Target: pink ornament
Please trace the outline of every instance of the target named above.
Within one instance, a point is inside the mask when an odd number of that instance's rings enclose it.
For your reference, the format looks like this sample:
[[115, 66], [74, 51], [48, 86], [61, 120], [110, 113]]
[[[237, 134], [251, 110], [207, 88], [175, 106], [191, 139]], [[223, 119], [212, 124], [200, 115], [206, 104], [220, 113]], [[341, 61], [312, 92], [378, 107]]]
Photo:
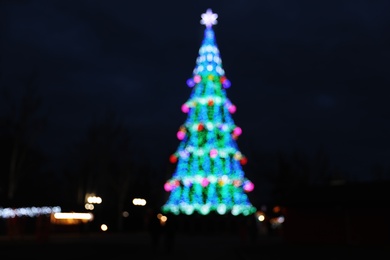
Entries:
[[209, 180], [207, 178], [203, 178], [201, 184], [204, 188], [205, 187], [209, 184]]
[[236, 112], [236, 106], [232, 104], [233, 105], [230, 105], [228, 109], [231, 114], [232, 112], [232, 114]]
[[241, 135], [242, 131], [243, 130], [239, 127], [236, 127], [233, 131], [234, 134], [238, 136]]
[[189, 111], [189, 106], [187, 104], [183, 104], [181, 107], [182, 112], [184, 113], [188, 113]]
[[169, 183], [168, 182], [164, 184], [164, 190], [168, 192], [172, 190], [173, 188], [173, 186]]
[[201, 80], [201, 76], [199, 75], [195, 75], [194, 78], [193, 77], [195, 83], [199, 83]]
[[218, 152], [216, 149], [211, 149], [210, 152], [210, 156], [211, 158], [215, 158], [217, 156]]
[[185, 136], [185, 132], [181, 131], [178, 131], [177, 133], [177, 137], [179, 140], [183, 140]]
[[248, 181], [245, 182], [243, 187], [244, 191], [249, 192], [253, 191], [254, 187], [254, 184], [252, 182]]

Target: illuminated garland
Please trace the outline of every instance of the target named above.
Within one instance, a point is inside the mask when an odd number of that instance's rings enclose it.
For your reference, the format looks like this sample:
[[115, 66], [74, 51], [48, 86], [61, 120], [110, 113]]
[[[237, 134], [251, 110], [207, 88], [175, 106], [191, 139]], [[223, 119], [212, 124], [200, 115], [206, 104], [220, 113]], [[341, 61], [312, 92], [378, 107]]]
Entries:
[[191, 96], [181, 107], [182, 112], [187, 114], [187, 118], [184, 124], [179, 127], [177, 137], [180, 141], [179, 147], [169, 158], [171, 163], [178, 164], [172, 178], [165, 183], [164, 188], [170, 194], [168, 200], [162, 208], [163, 212], [177, 214], [183, 213], [188, 215], [197, 212], [204, 215], [214, 211], [220, 214], [248, 215], [253, 213], [257, 210], [249, 201], [246, 193], [253, 190], [254, 184], [245, 177], [241, 166], [247, 164], [247, 159], [238, 149], [236, 143], [237, 138], [242, 134], [242, 129], [234, 123], [232, 116], [236, 111], [236, 107], [227, 97], [225, 90], [231, 86], [231, 82], [225, 77], [212, 25], [216, 24], [217, 15], [209, 9], [202, 17], [201, 23], [206, 25], [204, 39], [200, 48], [193, 75], [186, 83], [192, 90]]
[[47, 207], [35, 207], [13, 208], [0, 208], [0, 218], [10, 218], [26, 216], [29, 217], [34, 217], [40, 215], [46, 215], [48, 214], [61, 212], [61, 208], [59, 206], [51, 207], [45, 206]]

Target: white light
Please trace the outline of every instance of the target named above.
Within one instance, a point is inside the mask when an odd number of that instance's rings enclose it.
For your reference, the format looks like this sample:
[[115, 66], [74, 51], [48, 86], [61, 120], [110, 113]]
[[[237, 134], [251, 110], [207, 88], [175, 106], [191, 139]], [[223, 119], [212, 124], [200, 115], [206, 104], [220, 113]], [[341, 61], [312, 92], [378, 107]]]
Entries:
[[218, 213], [222, 215], [226, 213], [227, 208], [226, 205], [222, 204], [220, 204], [219, 206], [218, 204], [217, 211]]
[[81, 213], [71, 212], [67, 213], [61, 212], [57, 212], [59, 213], [54, 213], [54, 218], [57, 219], [74, 219], [87, 220], [91, 220], [93, 219], [93, 215], [90, 213]]
[[211, 45], [207, 45], [205, 48], [207, 52], [212, 52], [213, 50], [213, 46]]
[[15, 208], [17, 209], [11, 208], [0, 208], [0, 218], [12, 218], [18, 216], [18, 217], [23, 216], [34, 217], [34, 216], [51, 214], [52, 213], [57, 212], [61, 212], [61, 208], [59, 206], [55, 207], [50, 207], [46, 206], [44, 207], [37, 207]]
[[146, 200], [141, 198], [134, 198], [132, 202], [134, 205], [139, 206], [145, 206], [146, 204]]
[[213, 130], [213, 128], [214, 126], [212, 122], [207, 122], [206, 124], [206, 128], [209, 130]]
[[211, 9], [207, 9], [206, 13], [204, 13], [201, 15], [201, 19], [202, 18], [200, 23], [206, 26], [207, 27], [211, 27], [213, 25], [217, 24], [217, 20], [218, 16], [217, 14], [213, 13]]
[[87, 202], [93, 204], [100, 204], [102, 203], [102, 199], [100, 197], [94, 196], [90, 196], [87, 198]]
[[94, 209], [94, 205], [90, 203], [86, 203], [85, 205], [85, 209], [89, 210], [93, 210]]
[[264, 215], [260, 215], [256, 218], [259, 219], [257, 220], [261, 222], [265, 220], [265, 216]]
[[100, 228], [101, 228], [102, 231], [107, 231], [108, 230], [108, 226], [106, 224], [102, 224]]
[[277, 222], [279, 223], [283, 223], [285, 219], [283, 216], [281, 216], [277, 218]]
[[209, 176], [208, 178], [211, 184], [212, 183], [216, 183], [217, 181], [217, 177], [213, 175]]
[[203, 156], [204, 154], [204, 150], [200, 148], [198, 149], [196, 154], [199, 156]]

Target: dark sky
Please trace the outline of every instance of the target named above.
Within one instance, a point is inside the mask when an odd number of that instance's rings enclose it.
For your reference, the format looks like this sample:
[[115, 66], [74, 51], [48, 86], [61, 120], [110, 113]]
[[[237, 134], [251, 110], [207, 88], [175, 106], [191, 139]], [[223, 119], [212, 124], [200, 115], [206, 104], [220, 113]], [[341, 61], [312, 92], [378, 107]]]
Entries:
[[101, 1], [97, 0], [55, 1], [2, 0], [0, 4], [1, 33], [0, 38], [1, 80], [2, 84], [18, 86], [22, 79], [34, 74], [46, 107], [50, 114], [49, 125], [41, 139], [48, 152], [60, 158], [62, 153], [80, 139], [89, 124], [108, 110], [112, 110], [125, 120], [137, 140], [156, 163], [165, 162], [178, 145], [176, 131], [186, 119], [180, 108], [192, 91], [186, 85], [186, 80], [191, 77], [203, 36], [204, 26], [200, 24], [201, 15], [209, 7], [220, 16], [214, 28], [224, 70], [233, 85], [227, 91], [227, 96], [238, 107], [233, 119], [244, 131], [238, 142], [244, 155], [249, 148], [270, 154], [278, 150], [290, 151], [298, 148], [311, 155], [323, 145], [334, 165], [362, 179], [366, 178], [372, 164], [377, 163], [389, 169], [390, 148], [390, 14], [390, 2], [386, 0], [291, 1], [287, 0], [153, 1]]

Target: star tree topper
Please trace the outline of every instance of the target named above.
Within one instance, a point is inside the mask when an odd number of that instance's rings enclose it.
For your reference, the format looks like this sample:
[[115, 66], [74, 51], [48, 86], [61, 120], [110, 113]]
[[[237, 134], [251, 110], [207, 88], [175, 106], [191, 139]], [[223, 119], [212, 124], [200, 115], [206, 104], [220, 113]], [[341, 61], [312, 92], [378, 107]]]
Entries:
[[201, 15], [201, 19], [202, 18], [200, 23], [204, 25], [209, 28], [210, 27], [216, 24], [217, 24], [217, 20], [218, 16], [215, 12], [214, 14], [211, 9], [207, 9], [206, 13], [204, 13]]

